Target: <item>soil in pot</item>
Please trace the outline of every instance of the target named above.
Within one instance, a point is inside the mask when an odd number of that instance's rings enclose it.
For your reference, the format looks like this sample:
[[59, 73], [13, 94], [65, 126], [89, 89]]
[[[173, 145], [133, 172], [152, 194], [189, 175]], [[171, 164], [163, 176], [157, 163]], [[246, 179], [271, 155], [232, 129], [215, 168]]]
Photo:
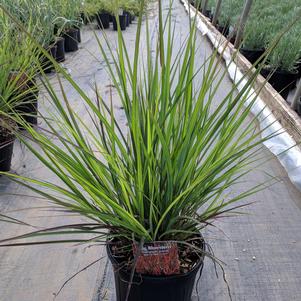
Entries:
[[78, 29], [74, 28], [70, 28], [72, 29], [68, 29], [63, 35], [63, 36], [65, 40], [65, 51], [68, 52], [73, 52], [78, 50]]
[[56, 57], [56, 61], [60, 63], [60, 62], [64, 62], [65, 60], [65, 39], [62, 37], [58, 37], [57, 36], [55, 45], [57, 46]]
[[[128, 301], [190, 301], [197, 273], [200, 271], [203, 265], [204, 257], [200, 258], [197, 254], [186, 247], [182, 247], [179, 251], [179, 256], [181, 264], [181, 273], [177, 275], [165, 276], [157, 276], [143, 275], [135, 273], [132, 284]], [[128, 263], [133, 261], [133, 256], [129, 255], [129, 253], [125, 254], [124, 247], [128, 243], [119, 241], [117, 244], [113, 243], [107, 243], [107, 250], [109, 258], [114, 268], [114, 273], [116, 292], [116, 301], [125, 301], [128, 287], [130, 279], [130, 268], [126, 267]], [[205, 243], [201, 237], [194, 240], [197, 247], [205, 250]]]
[[[50, 59], [43, 54], [41, 54], [41, 60], [40, 58], [41, 66], [42, 68], [45, 73], [51, 73], [54, 68], [54, 66]], [[47, 50], [48, 54], [55, 59], [56, 58], [57, 46], [55, 45], [51, 45]]]
[[110, 14], [106, 12], [99, 12], [96, 16], [97, 21], [98, 25], [98, 28], [101, 29], [106, 29], [110, 27]]
[[11, 163], [12, 159], [14, 142], [15, 138], [11, 131], [10, 132], [9, 128], [16, 128], [16, 126], [14, 122], [10, 120], [5, 117], [0, 117], [0, 171], [3, 172], [7, 172], [9, 171], [11, 167]]
[[266, 78], [270, 77], [269, 82], [274, 88], [277, 92], [279, 92], [284, 99], [287, 99], [289, 93], [295, 86], [296, 82], [298, 78], [298, 72], [289, 72], [280, 70], [276, 70], [272, 75], [271, 72], [272, 72], [270, 68], [264, 68], [261, 70], [261, 74]]
[[[241, 54], [245, 56], [246, 60], [247, 59], [253, 66], [265, 52], [265, 49], [257, 49], [253, 50], [244, 48], [241, 48], [240, 51]], [[263, 58], [255, 65], [257, 66], [264, 58]]]
[[[120, 28], [122, 31], [126, 30], [126, 16], [124, 15], [119, 15], [119, 18]], [[113, 28], [116, 32], [117, 30], [117, 21], [115, 17], [113, 15]]]

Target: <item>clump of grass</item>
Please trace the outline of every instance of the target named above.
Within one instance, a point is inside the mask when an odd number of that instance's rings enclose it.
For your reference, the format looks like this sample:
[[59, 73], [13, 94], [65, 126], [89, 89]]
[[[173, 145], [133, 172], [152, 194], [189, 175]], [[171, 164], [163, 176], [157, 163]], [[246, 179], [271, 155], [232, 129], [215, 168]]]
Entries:
[[247, 23], [245, 28], [244, 35], [243, 44], [243, 48], [251, 50], [255, 50], [264, 49], [267, 45], [267, 31], [269, 26], [267, 24], [265, 20], [261, 19], [257, 20], [258, 19], [251, 18]]
[[294, 28], [289, 31], [289, 32], [285, 34], [279, 42], [277, 46], [273, 49], [269, 55], [268, 60], [269, 67], [272, 69], [278, 69], [283, 71], [292, 72], [296, 72], [297, 63], [300, 59], [301, 55], [301, 47], [300, 49], [301, 41], [301, 33], [298, 29]]

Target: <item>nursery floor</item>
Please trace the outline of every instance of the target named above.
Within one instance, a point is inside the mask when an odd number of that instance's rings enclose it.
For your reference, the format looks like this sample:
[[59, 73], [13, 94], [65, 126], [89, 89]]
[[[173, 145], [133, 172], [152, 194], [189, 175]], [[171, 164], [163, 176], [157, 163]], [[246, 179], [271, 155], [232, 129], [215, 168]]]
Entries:
[[[301, 288], [301, 193], [291, 184], [285, 171], [269, 151], [262, 147], [261, 154], [265, 162], [260, 169], [256, 169], [245, 178], [246, 184], [241, 189], [266, 181], [271, 176], [280, 179], [277, 183], [252, 197], [248, 200], [255, 203], [246, 209], [247, 215], [225, 220], [218, 225], [224, 232], [212, 229], [205, 234], [205, 238], [210, 242], [216, 256], [226, 263], [225, 269], [233, 300], [240, 301], [287, 301], [300, 300]], [[113, 276], [111, 268], [107, 261], [103, 247], [96, 246], [62, 245], [46, 245], [35, 247], [0, 248], [0, 301], [44, 301], [53, 300], [54, 295], [68, 278], [89, 264], [103, 257], [100, 261], [81, 273], [64, 287], [55, 300], [60, 301], [115, 301]], [[101, 92], [108, 98], [112, 86], [103, 68], [104, 64], [91, 29], [86, 27], [83, 31], [81, 49], [76, 53], [68, 55], [65, 64], [78, 84], [93, 98], [93, 86], [96, 81]], [[42, 227], [66, 223], [75, 218], [62, 216], [37, 207], [45, 206], [42, 200], [28, 196], [29, 192], [1, 177], [0, 182], [0, 211]], [[219, 271], [219, 278], [215, 277], [214, 266], [207, 258], [204, 270], [198, 286], [200, 301], [220, 301], [229, 300], [227, 288]], [[45, 177], [49, 181], [54, 177], [34, 159], [29, 152], [17, 142], [15, 146], [13, 171], [22, 175]], [[180, 47], [187, 33], [188, 17], [179, 1], [174, 2], [173, 16], [177, 24], [176, 46]], [[87, 120], [89, 117], [78, 95], [65, 83], [66, 92], [75, 109], [82, 113], [82, 118]], [[0, 238], [21, 234], [32, 229], [14, 225], [1, 223]], [[209, 42], [198, 34], [198, 55], [200, 64], [212, 50]], [[217, 103], [231, 88], [231, 80], [225, 78], [216, 98]], [[136, 25], [134, 23], [124, 34], [127, 43], [133, 48]], [[125, 119], [118, 100], [113, 96], [115, 109], [119, 112], [120, 125], [125, 127]], [[46, 99], [41, 92], [40, 106], [42, 111], [50, 108]], [[110, 41], [116, 41], [116, 33], [111, 29], [106, 31]], [[157, 24], [156, 14], [151, 17], [151, 25], [154, 30]], [[49, 75], [54, 85], [57, 81], [55, 75]], [[30, 206], [35, 208], [31, 210], [21, 210]], [[194, 291], [193, 301], [198, 300]], [[12, 190], [15, 195], [8, 195]], [[98, 31], [100, 38], [102, 34]]]

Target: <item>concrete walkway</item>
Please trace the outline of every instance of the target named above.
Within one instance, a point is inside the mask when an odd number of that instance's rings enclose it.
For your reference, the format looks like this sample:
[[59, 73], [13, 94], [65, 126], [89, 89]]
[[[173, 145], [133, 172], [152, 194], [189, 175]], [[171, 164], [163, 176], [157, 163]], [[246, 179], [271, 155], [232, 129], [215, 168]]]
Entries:
[[[267, 180], [272, 176], [280, 179], [277, 183], [247, 200], [256, 202], [244, 211], [250, 214], [225, 220], [218, 225], [227, 236], [216, 230], [210, 229], [204, 235], [211, 244], [217, 257], [225, 262], [226, 278], [231, 289], [233, 301], [286, 301], [301, 300], [301, 195], [290, 182], [284, 170], [275, 158], [263, 147], [260, 153], [265, 162], [260, 169], [256, 169], [246, 177], [244, 186], [235, 189], [244, 189]], [[0, 249], [0, 301], [47, 301], [52, 299], [65, 280], [89, 264], [105, 255], [103, 247], [92, 247], [68, 245], [47, 245], [49, 246], [6, 248]], [[80, 51], [67, 56], [66, 67], [80, 86], [93, 98], [93, 85], [95, 81], [104, 96], [108, 97], [111, 83], [104, 69], [104, 64], [92, 30], [86, 27], [83, 31], [83, 40]], [[115, 301], [114, 292], [114, 284], [111, 268], [105, 256], [101, 261], [86, 270], [67, 284], [56, 299], [58, 301]], [[27, 196], [29, 192], [1, 177], [0, 212], [7, 213], [30, 223], [44, 227], [66, 223], [76, 218], [63, 216], [45, 209], [35, 208], [31, 210], [20, 210], [25, 208], [46, 206], [44, 201]], [[220, 278], [216, 278], [213, 265], [208, 258], [198, 286], [200, 301], [218, 301], [229, 300], [227, 288], [220, 272]], [[30, 176], [39, 175], [51, 180], [53, 176], [43, 167], [17, 142], [15, 146], [13, 171]], [[177, 25], [176, 44], [178, 48], [186, 37], [188, 28], [188, 17], [179, 1], [175, 1], [173, 15]], [[2, 223], [0, 227], [0, 237], [4, 238], [23, 233], [30, 230], [19, 226]], [[67, 93], [75, 109], [81, 112], [84, 120], [89, 118], [81, 101], [75, 92], [65, 83]], [[206, 56], [212, 52], [210, 43], [198, 34], [198, 53], [199, 63], [203, 62]], [[131, 50], [133, 47], [136, 26], [134, 23], [123, 35]], [[226, 77], [215, 101], [226, 95], [233, 83]], [[118, 113], [120, 124], [125, 128], [125, 120], [117, 98], [114, 98], [114, 106]], [[51, 110], [51, 105], [41, 93], [41, 111]], [[116, 41], [116, 33], [112, 29], [105, 31], [111, 42]], [[155, 29], [157, 20], [155, 14], [151, 19], [151, 27]], [[56, 80], [54, 74], [50, 78], [55, 86]], [[102, 39], [102, 33], [98, 30], [97, 35]], [[199, 300], [194, 292], [194, 301]], [[12, 192], [17, 195], [6, 195]]]

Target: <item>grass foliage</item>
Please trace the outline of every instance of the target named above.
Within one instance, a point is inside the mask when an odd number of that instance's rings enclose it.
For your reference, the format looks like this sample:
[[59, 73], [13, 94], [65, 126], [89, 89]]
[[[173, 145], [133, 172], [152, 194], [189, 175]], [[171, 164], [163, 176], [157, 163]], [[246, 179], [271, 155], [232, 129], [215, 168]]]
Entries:
[[[60, 181], [50, 182], [46, 179], [21, 176], [9, 174], [12, 179], [38, 193], [66, 212], [74, 213], [87, 218], [88, 223], [41, 230], [18, 238], [22, 239], [50, 234], [65, 237], [57, 242], [100, 241], [107, 237], [105, 229], [110, 229], [112, 234], [131, 240], [144, 241], [169, 240], [183, 241], [214, 223], [218, 218], [228, 216], [247, 203], [242, 201], [260, 189], [261, 185], [243, 191], [231, 192], [241, 181], [243, 176], [252, 171], [250, 167], [262, 142], [272, 137], [260, 138], [261, 132], [255, 130], [256, 126], [255, 119], [250, 120], [249, 113], [257, 95], [249, 95], [256, 73], [251, 75], [241, 92], [236, 93], [236, 86], [223, 98], [219, 98], [218, 90], [222, 88], [222, 80], [227, 72], [220, 69], [221, 58], [215, 51], [199, 70], [196, 66], [197, 33], [195, 24], [191, 24], [189, 36], [179, 52], [175, 52], [175, 33], [170, 9], [165, 16], [159, 1], [159, 22], [156, 43], [152, 45], [148, 19], [143, 27], [142, 16], [145, 1], [139, 0], [140, 11], [134, 47], [134, 57], [130, 60], [130, 51], [121, 31], [118, 31], [118, 50], [116, 55], [108, 39], [105, 46], [96, 38], [112, 82], [116, 88], [124, 109], [127, 125], [127, 129], [121, 129], [112, 103], [105, 102], [100, 92], [96, 93], [96, 101], [88, 96], [65, 71], [57, 66], [61, 73], [58, 77], [60, 84], [63, 79], [68, 81], [82, 98], [91, 118], [87, 123], [72, 108], [72, 100], [67, 97], [62, 84], [60, 93], [56, 91], [46, 77], [43, 81], [55, 110], [50, 117], [45, 116], [47, 131], [40, 131], [25, 125], [30, 139], [19, 138], [43, 165], [55, 174]], [[91, 233], [94, 237], [88, 240], [78, 236]], [[140, 51], [142, 43], [146, 46], [146, 53], [141, 57]], [[202, 74], [202, 83], [196, 80], [197, 74]], [[1, 244], [16, 245], [8, 240]], [[49, 139], [50, 132], [56, 139]], [[66, 238], [68, 234], [73, 235], [71, 239]], [[246, 106], [247, 99], [251, 104]]]

